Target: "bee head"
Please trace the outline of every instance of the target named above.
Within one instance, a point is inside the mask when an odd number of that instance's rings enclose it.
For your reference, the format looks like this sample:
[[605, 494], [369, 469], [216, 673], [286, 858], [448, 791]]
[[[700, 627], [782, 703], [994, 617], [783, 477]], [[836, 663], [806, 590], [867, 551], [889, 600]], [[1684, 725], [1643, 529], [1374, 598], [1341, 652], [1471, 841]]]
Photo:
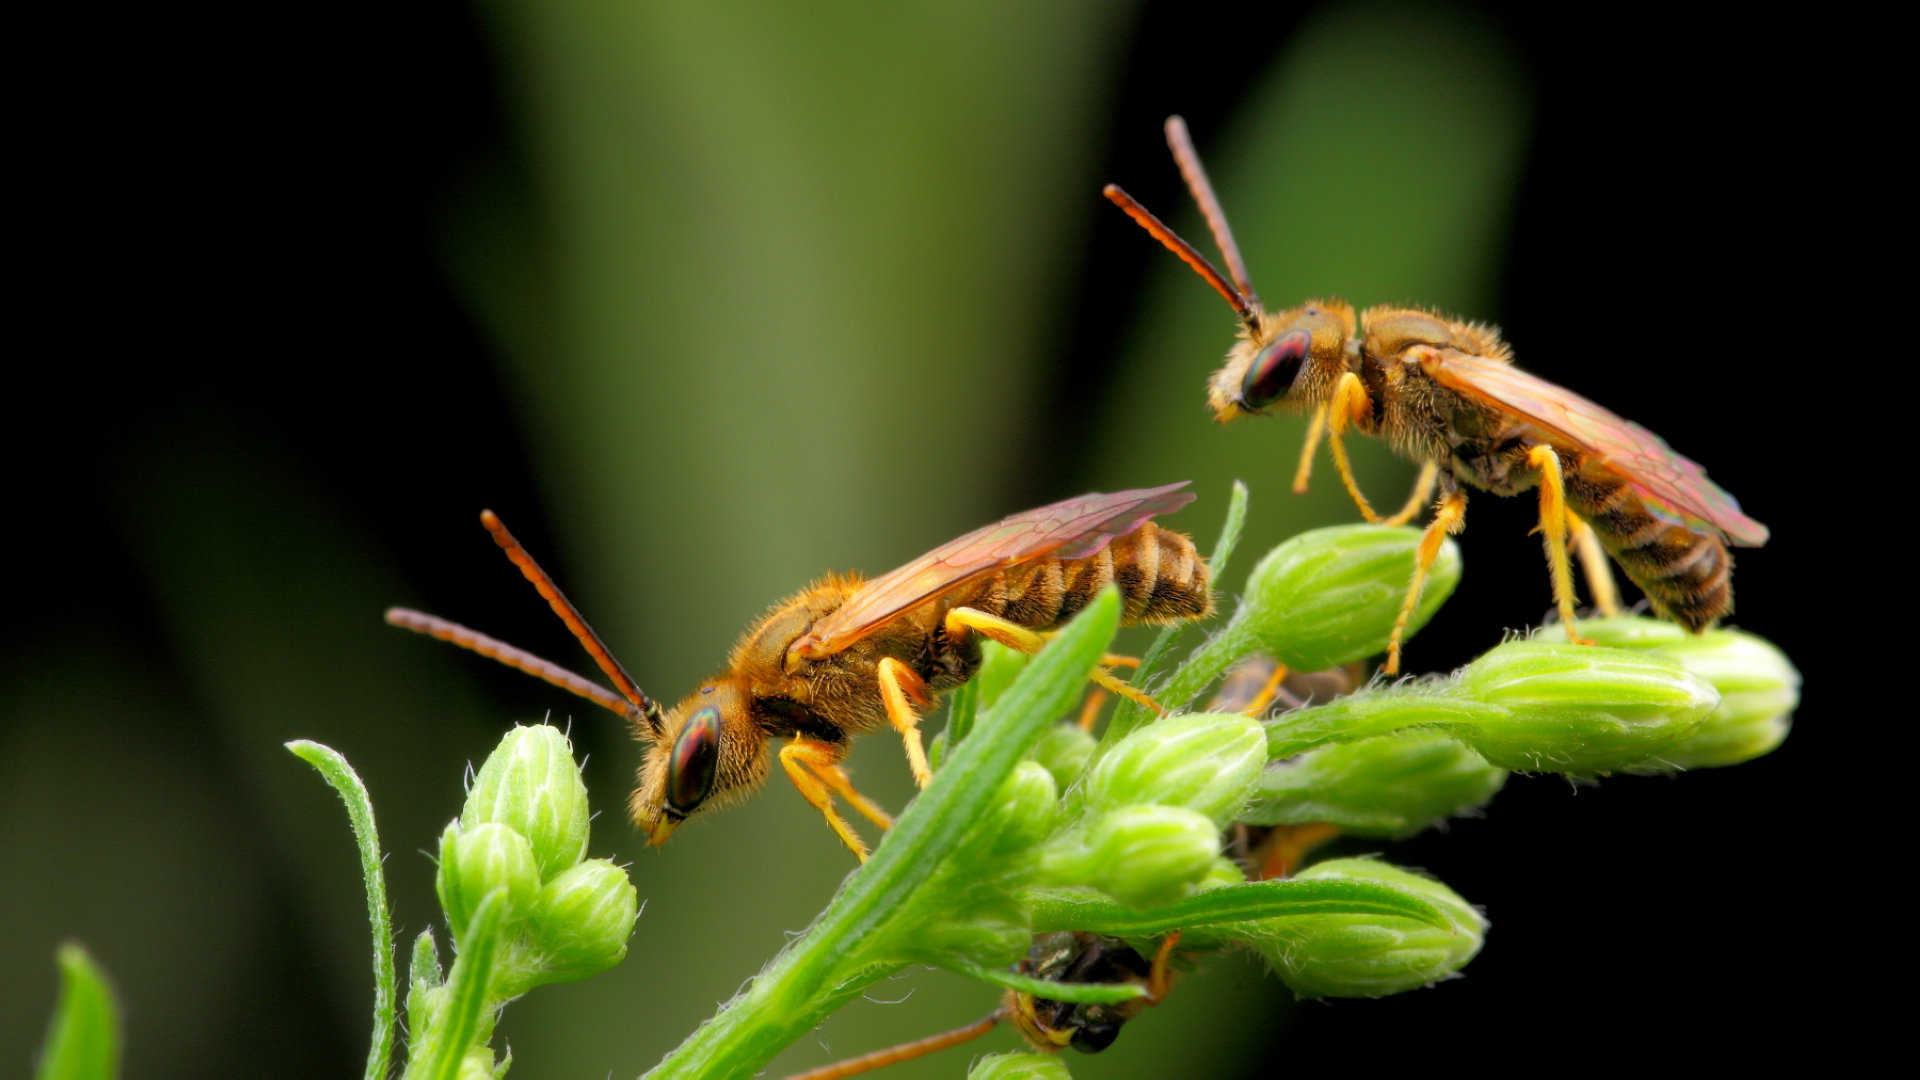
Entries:
[[1225, 364], [1211, 379], [1208, 400], [1220, 422], [1248, 413], [1262, 414], [1281, 408], [1297, 412], [1327, 400], [1347, 364], [1347, 343], [1353, 339], [1357, 328], [1353, 309], [1342, 300], [1312, 301], [1300, 307], [1271, 314], [1258, 312], [1229, 353]]
[[718, 680], [703, 685], [666, 715], [659, 738], [652, 742], [641, 767], [629, 810], [636, 825], [648, 835], [649, 844], [660, 845], [683, 822], [701, 810], [724, 806], [749, 792], [764, 780], [770, 769], [766, 735], [749, 713], [747, 689], [732, 680]]

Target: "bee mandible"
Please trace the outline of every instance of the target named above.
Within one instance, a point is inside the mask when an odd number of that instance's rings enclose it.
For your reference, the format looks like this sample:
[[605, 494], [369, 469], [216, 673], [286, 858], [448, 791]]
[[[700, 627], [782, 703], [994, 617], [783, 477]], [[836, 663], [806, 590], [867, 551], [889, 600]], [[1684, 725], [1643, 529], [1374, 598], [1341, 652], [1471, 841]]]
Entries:
[[[828, 575], [770, 609], [737, 642], [725, 670], [705, 681], [670, 711], [645, 694], [541, 568], [490, 510], [481, 515], [483, 525], [589, 652], [618, 692], [457, 623], [408, 609], [390, 609], [386, 621], [476, 651], [626, 716], [637, 738], [650, 743], [629, 808], [633, 821], [656, 846], [692, 815], [738, 801], [754, 791], [772, 770], [771, 740], [787, 738], [777, 757], [792, 783], [862, 861], [867, 847], [833, 807], [834, 794], [884, 829], [892, 818], [855, 790], [840, 765], [854, 736], [889, 725], [901, 735], [914, 779], [923, 788], [931, 779], [918, 726], [919, 711], [972, 676], [980, 663], [980, 636], [1029, 652], [1111, 583], [1122, 593], [1122, 624], [1157, 624], [1204, 617], [1211, 612], [1208, 569], [1189, 538], [1150, 521], [1193, 500], [1182, 483], [1157, 488], [1085, 495], [1015, 515], [967, 534], [887, 574], [865, 581], [856, 575]], [[1100, 667], [1091, 676], [1103, 687], [1152, 707], [1152, 701]]]
[[[1578, 550], [1597, 608], [1611, 615], [1619, 605], [1605, 557], [1610, 554], [1660, 614], [1697, 633], [1732, 610], [1729, 545], [1759, 547], [1768, 539], [1768, 528], [1741, 512], [1736, 500], [1658, 436], [1573, 392], [1517, 369], [1496, 329], [1423, 310], [1382, 306], [1359, 313], [1339, 299], [1318, 300], [1275, 313], [1263, 309], [1184, 124], [1177, 115], [1166, 122], [1168, 144], [1226, 262], [1231, 280], [1116, 185], [1103, 193], [1211, 284], [1232, 306], [1243, 324], [1223, 366], [1210, 380], [1208, 401], [1219, 421], [1277, 410], [1311, 413], [1306, 445], [1295, 479], [1295, 492], [1305, 490], [1314, 453], [1324, 433], [1345, 487], [1368, 521], [1399, 525], [1413, 519], [1438, 486], [1439, 500], [1419, 547], [1416, 568], [1390, 642], [1385, 672], [1398, 673], [1401, 638], [1444, 536], [1463, 527], [1466, 486], [1505, 496], [1539, 490], [1540, 520], [1556, 604], [1570, 640], [1577, 639], [1568, 541]], [[1410, 499], [1395, 515], [1378, 515], [1356, 485], [1342, 438], [1349, 428], [1380, 439], [1423, 467]]]

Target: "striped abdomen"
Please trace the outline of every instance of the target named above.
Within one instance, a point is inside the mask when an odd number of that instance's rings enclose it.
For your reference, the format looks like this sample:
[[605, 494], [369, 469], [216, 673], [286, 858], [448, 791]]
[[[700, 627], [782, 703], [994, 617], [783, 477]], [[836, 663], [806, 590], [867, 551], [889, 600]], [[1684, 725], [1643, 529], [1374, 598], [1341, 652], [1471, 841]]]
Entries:
[[1583, 461], [1578, 469], [1569, 470], [1567, 488], [1569, 507], [1592, 527], [1606, 550], [1649, 599], [1656, 613], [1698, 633], [1732, 610], [1731, 583], [1732, 558], [1726, 544], [1718, 534], [1700, 532], [1655, 517], [1626, 481], [1606, 466]]
[[1122, 625], [1165, 623], [1203, 617], [1211, 613], [1210, 572], [1188, 537], [1150, 522], [1112, 542], [1098, 554], [1080, 559], [1044, 558], [1010, 568], [986, 580], [977, 593], [954, 601], [1036, 630], [1049, 630], [1063, 623], [1091, 602], [1098, 591], [1110, 583], [1117, 587], [1123, 600]]

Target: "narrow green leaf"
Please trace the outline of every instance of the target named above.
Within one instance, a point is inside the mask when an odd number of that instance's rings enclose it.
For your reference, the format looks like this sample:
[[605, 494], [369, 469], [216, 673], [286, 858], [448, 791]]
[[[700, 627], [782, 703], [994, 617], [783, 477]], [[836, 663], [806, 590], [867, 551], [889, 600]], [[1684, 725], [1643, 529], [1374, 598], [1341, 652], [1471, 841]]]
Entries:
[[1115, 1004], [1145, 996], [1149, 993], [1145, 986], [1131, 983], [1072, 983], [1039, 979], [1002, 968], [988, 968], [967, 964], [948, 965], [951, 970], [990, 984], [1029, 994], [1042, 999], [1085, 1004]]
[[462, 945], [446, 983], [447, 1000], [423, 1048], [416, 1040], [406, 1074], [408, 1080], [457, 1080], [466, 1050], [484, 1041], [492, 1027], [491, 1003], [488, 993], [510, 903], [504, 887], [487, 894], [477, 905], [463, 933], [455, 935]]
[[1274, 880], [1226, 886], [1145, 911], [1122, 905], [1091, 890], [1033, 889], [1025, 894], [1037, 934], [1060, 930], [1083, 930], [1123, 937], [1140, 937], [1220, 923], [1305, 915], [1356, 914], [1403, 917], [1442, 929], [1450, 929], [1454, 924], [1441, 908], [1422, 898], [1389, 886], [1349, 880]]
[[432, 928], [423, 930], [415, 939], [409, 963], [409, 988], [406, 1006], [409, 1039], [414, 1047], [424, 1046], [430, 1024], [429, 993], [443, 985], [445, 978], [439, 959], [436, 940]]
[[299, 740], [285, 744], [290, 751], [317, 769], [345, 803], [359, 852], [373, 939], [373, 963], [375, 980], [373, 1037], [364, 1074], [367, 1080], [384, 1080], [388, 1073], [393, 1047], [396, 1013], [396, 973], [381, 851], [370, 798], [362, 782], [343, 756], [330, 748], [315, 742]]
[[118, 1012], [110, 984], [81, 945], [70, 943], [61, 945], [56, 956], [61, 975], [60, 994], [41, 1055], [36, 1080], [111, 1080], [118, 1075], [120, 1040]]

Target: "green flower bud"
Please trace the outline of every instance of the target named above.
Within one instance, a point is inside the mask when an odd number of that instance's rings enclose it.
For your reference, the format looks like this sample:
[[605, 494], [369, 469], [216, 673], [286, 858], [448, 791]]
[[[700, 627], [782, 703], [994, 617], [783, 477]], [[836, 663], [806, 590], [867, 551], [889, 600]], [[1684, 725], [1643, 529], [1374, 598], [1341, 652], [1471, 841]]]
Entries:
[[986, 1056], [976, 1062], [967, 1075], [967, 1080], [1071, 1080], [1071, 1075], [1064, 1061], [1058, 1055], [1026, 1052], [1006, 1052]]
[[1151, 804], [1119, 807], [1090, 817], [1080, 828], [1063, 835], [1042, 850], [1038, 877], [1051, 884], [1094, 886], [1128, 905], [1151, 906], [1182, 897], [1212, 872], [1220, 846], [1219, 830], [1209, 818], [1193, 810]]
[[1686, 671], [1679, 661], [1659, 653], [1536, 641], [1512, 641], [1497, 647], [1464, 668], [1458, 683], [1461, 694], [1505, 711], [1450, 730], [1494, 765], [1518, 771], [1545, 771], [1579, 775], [1600, 774], [1622, 769], [1664, 753], [1692, 736], [1719, 703], [1719, 694], [1704, 680]]
[[1694, 636], [1669, 623], [1650, 619], [1623, 617], [1581, 623], [1582, 633], [1604, 644], [1638, 648], [1656, 648], [1714, 686], [1721, 693], [1721, 702], [1693, 737], [1660, 755], [1660, 766], [1694, 768], [1734, 765], [1769, 753], [1785, 739], [1799, 696], [1800, 675], [1783, 653], [1766, 640], [1740, 631], [1712, 630]]
[[464, 1054], [456, 1074], [458, 1080], [496, 1080], [501, 1074], [489, 1047], [483, 1045], [469, 1050]]
[[482, 900], [494, 889], [504, 889], [508, 898], [506, 921], [510, 923], [529, 909], [540, 889], [540, 878], [531, 847], [525, 837], [502, 824], [486, 823], [466, 828], [456, 821], [445, 828], [440, 846], [436, 888], [449, 925], [457, 942], [464, 938], [467, 923]]
[[1487, 763], [1480, 755], [1442, 730], [1420, 729], [1325, 747], [1272, 766], [1261, 776], [1254, 803], [1240, 819], [1258, 825], [1329, 824], [1359, 835], [1392, 839], [1412, 835], [1436, 823], [1486, 804], [1504, 783], [1508, 772]]
[[1031, 757], [1051, 773], [1058, 788], [1064, 790], [1080, 778], [1097, 745], [1096, 738], [1073, 723], [1064, 722], [1055, 725], [1043, 734], [1031, 753]]
[[1032, 761], [1021, 761], [1004, 783], [990, 813], [992, 822], [985, 827], [995, 831], [988, 850], [996, 854], [1007, 854], [1025, 850], [1045, 839], [1053, 830], [1059, 796], [1053, 775], [1044, 766]]
[[[1420, 529], [1354, 525], [1310, 530], [1278, 546], [1257, 565], [1249, 579], [1245, 598], [1225, 633], [1245, 632], [1258, 648], [1298, 671], [1317, 671], [1384, 652], [1413, 575]], [[1458, 585], [1463, 568], [1456, 544], [1447, 539], [1430, 571], [1404, 637], [1411, 639]]]
[[1365, 915], [1310, 915], [1263, 920], [1253, 943], [1289, 987], [1304, 997], [1379, 997], [1427, 985], [1456, 974], [1481, 948], [1487, 923], [1482, 916], [1442, 883], [1371, 859], [1341, 859], [1318, 864], [1296, 876], [1302, 879], [1324, 878], [1362, 880], [1394, 886], [1419, 895], [1445, 910], [1457, 925], [1452, 933], [1406, 918]]
[[1235, 714], [1199, 713], [1166, 718], [1143, 727], [1124, 738], [1092, 768], [1086, 779], [1087, 805], [1095, 811], [1142, 803], [1184, 808], [1206, 816], [1218, 827], [1230, 822], [1246, 804], [1267, 761], [1265, 731], [1256, 720]]
[[1781, 651], [1762, 638], [1736, 631], [1711, 631], [1662, 650], [1719, 690], [1722, 700], [1693, 737], [1661, 755], [1668, 764], [1681, 768], [1717, 767], [1737, 764], [1769, 753], [1786, 738], [1799, 697], [1800, 674]]
[[625, 956], [637, 913], [637, 892], [625, 870], [604, 859], [585, 860], [543, 884], [526, 925], [529, 946], [541, 956], [547, 977], [542, 981], [565, 981], [588, 977], [617, 963]]
[[1229, 885], [1242, 884], [1246, 882], [1245, 872], [1237, 862], [1222, 855], [1216, 857], [1213, 865], [1209, 872], [1197, 885], [1198, 892]]
[[469, 791], [460, 822], [468, 827], [491, 822], [508, 826], [529, 841], [542, 878], [550, 877], [578, 863], [585, 852], [590, 816], [587, 795], [573, 758], [570, 743], [558, 729], [544, 724], [510, 730], [481, 767]]

